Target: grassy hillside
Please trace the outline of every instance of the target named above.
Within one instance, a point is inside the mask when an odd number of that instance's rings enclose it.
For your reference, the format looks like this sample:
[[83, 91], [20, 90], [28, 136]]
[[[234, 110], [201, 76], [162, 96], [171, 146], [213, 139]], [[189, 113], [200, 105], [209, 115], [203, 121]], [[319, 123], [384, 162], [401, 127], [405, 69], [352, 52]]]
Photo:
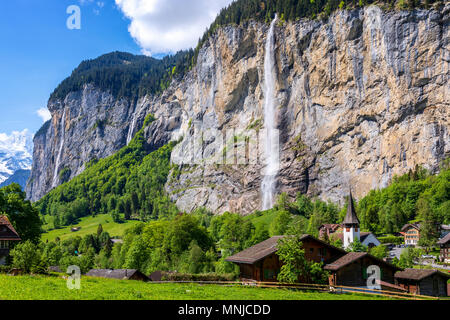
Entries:
[[[98, 225], [101, 224], [104, 231], [108, 232], [111, 237], [121, 237], [124, 233], [126, 229], [131, 227], [141, 222], [136, 221], [127, 221], [123, 223], [115, 223], [112, 218], [110, 214], [105, 214], [101, 215], [94, 216], [82, 218], [78, 224], [64, 228], [58, 229], [48, 230], [54, 225], [51, 221], [52, 217], [47, 217], [49, 220], [47, 224], [43, 227], [46, 232], [42, 234], [42, 241], [54, 241], [58, 237], [62, 240], [68, 239], [72, 237], [78, 236], [82, 237], [89, 234], [95, 234], [97, 231]], [[81, 227], [81, 230], [77, 232], [71, 232], [72, 227]]]
[[292, 291], [285, 289], [271, 289], [240, 287], [228, 287], [212, 285], [184, 284], [156, 284], [133, 281], [127, 281], [82, 277], [80, 290], [67, 290], [66, 281], [60, 277], [36, 276], [27, 276], [13, 277], [5, 275], [0, 275], [0, 300], [130, 300], [385, 300], [385, 298], [355, 294], [336, 294]]

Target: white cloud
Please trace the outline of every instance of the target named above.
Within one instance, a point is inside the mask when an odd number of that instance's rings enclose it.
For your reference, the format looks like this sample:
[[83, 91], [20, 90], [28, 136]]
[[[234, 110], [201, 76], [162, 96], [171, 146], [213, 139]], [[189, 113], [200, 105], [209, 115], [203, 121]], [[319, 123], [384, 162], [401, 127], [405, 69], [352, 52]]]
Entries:
[[43, 122], [45, 122], [51, 119], [51, 114], [47, 108], [41, 108], [36, 111], [37, 115], [41, 118]]
[[142, 49], [143, 53], [148, 55], [152, 54], [174, 52], [195, 47], [198, 40], [213, 21], [222, 8], [230, 4], [233, 0], [120, 0], [115, 0], [117, 6], [131, 22], [128, 31]]

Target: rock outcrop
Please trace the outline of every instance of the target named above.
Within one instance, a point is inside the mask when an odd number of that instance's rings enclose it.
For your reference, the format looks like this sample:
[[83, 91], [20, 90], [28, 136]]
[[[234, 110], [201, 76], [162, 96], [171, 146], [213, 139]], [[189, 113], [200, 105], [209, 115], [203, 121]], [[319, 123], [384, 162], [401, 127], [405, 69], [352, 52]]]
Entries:
[[[450, 155], [450, 92], [449, 88], [450, 38], [450, 4], [440, 11], [428, 10], [384, 12], [376, 6], [350, 11], [337, 11], [326, 22], [306, 20], [276, 26], [277, 120], [280, 137], [280, 169], [277, 189], [293, 197], [299, 192], [342, 203], [350, 185], [358, 199], [374, 188], [386, 187], [394, 175], [406, 173], [418, 164], [436, 172], [442, 160]], [[246, 26], [230, 26], [219, 29], [201, 49], [196, 67], [180, 81], [176, 81], [160, 96], [145, 96], [134, 105], [126, 100], [117, 101], [111, 96], [88, 85], [84, 91], [68, 95], [65, 100], [51, 103], [52, 122], [47, 131], [35, 138], [33, 172], [27, 188], [28, 196], [35, 201], [51, 189], [62, 113], [66, 109], [64, 146], [59, 172], [65, 168], [69, 179], [82, 172], [87, 161], [110, 155], [125, 145], [131, 123], [134, 118], [139, 129], [148, 113], [154, 114], [157, 120], [144, 131], [149, 145], [156, 147], [173, 140], [181, 141], [172, 153], [172, 161], [177, 165], [166, 186], [166, 190], [181, 209], [189, 212], [202, 205], [217, 213], [233, 211], [245, 214], [261, 208], [260, 192], [264, 135], [251, 135], [264, 129], [264, 47], [269, 25], [250, 21]], [[244, 150], [246, 161], [234, 156], [237, 150]], [[217, 142], [223, 138], [224, 146]]]

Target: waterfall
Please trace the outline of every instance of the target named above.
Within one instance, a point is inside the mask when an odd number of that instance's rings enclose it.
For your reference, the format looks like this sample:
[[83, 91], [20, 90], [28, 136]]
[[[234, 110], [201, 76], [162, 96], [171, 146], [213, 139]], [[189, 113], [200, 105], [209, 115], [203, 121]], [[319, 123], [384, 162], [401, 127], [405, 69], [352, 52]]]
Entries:
[[127, 144], [128, 146], [133, 137], [133, 133], [135, 128], [138, 117], [141, 112], [143, 108], [143, 103], [140, 108], [134, 112], [131, 124], [128, 132], [127, 139]]
[[264, 76], [264, 92], [265, 96], [264, 107], [265, 137], [265, 164], [264, 175], [261, 188], [262, 194], [262, 210], [268, 210], [273, 208], [276, 189], [276, 180], [279, 169], [279, 141], [276, 140], [279, 138], [275, 123], [275, 53], [274, 29], [277, 18], [277, 14], [271, 24], [265, 47]]
[[65, 134], [65, 127], [66, 109], [64, 109], [60, 125], [60, 144], [54, 170], [54, 174], [53, 178], [52, 187], [54, 188], [57, 186], [58, 182], [58, 169], [60, 164], [62, 152], [63, 151]]

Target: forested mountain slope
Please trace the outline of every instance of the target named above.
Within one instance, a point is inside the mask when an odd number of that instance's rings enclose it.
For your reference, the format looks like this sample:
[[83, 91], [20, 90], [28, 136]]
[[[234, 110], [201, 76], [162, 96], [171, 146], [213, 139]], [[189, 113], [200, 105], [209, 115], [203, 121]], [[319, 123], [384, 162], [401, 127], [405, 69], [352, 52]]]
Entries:
[[[194, 163], [192, 153], [197, 140], [196, 132], [217, 131], [224, 135], [230, 130], [243, 130], [263, 128], [264, 72], [264, 58], [268, 27], [267, 21], [277, 11], [280, 17], [275, 29], [276, 115], [281, 137], [281, 166], [278, 189], [294, 198], [298, 192], [343, 204], [349, 185], [355, 189], [357, 197], [361, 198], [373, 189], [387, 186], [394, 176], [406, 173], [417, 166], [423, 166], [435, 174], [439, 171], [441, 162], [450, 154], [449, 119], [449, 50], [448, 46], [450, 5], [435, 3], [431, 9], [399, 10], [384, 10], [376, 5], [332, 12], [326, 19], [309, 19], [310, 13], [287, 15], [288, 6], [278, 9], [279, 2], [263, 1], [272, 12], [254, 6], [235, 17], [236, 6], [255, 1], [238, 1], [220, 15], [195, 52], [186, 53], [187, 60], [175, 60], [153, 70], [162, 72], [160, 82], [154, 76], [148, 89], [143, 90], [141, 64], [151, 69], [154, 61], [146, 58], [113, 57], [111, 62], [103, 61], [112, 72], [101, 73], [92, 61], [86, 70], [82, 67], [56, 91], [49, 103], [52, 120], [35, 138], [33, 171], [27, 189], [28, 196], [36, 201], [54, 187], [81, 174], [89, 161], [110, 156], [125, 146], [143, 125], [146, 117], [153, 114], [155, 120], [143, 129], [142, 136], [146, 152], [154, 151], [171, 141], [179, 141], [170, 154], [173, 165], [165, 186], [165, 193], [183, 211], [189, 212], [204, 206], [216, 213], [231, 211], [247, 214], [260, 209], [261, 165], [225, 165]], [[129, 74], [141, 80], [119, 82], [134, 84], [117, 87], [115, 79], [128, 75], [117, 59], [130, 60], [137, 70]], [[204, 155], [215, 140], [205, 135], [199, 154]], [[248, 21], [254, 9], [261, 13]], [[84, 76], [94, 80], [83, 83]]]

